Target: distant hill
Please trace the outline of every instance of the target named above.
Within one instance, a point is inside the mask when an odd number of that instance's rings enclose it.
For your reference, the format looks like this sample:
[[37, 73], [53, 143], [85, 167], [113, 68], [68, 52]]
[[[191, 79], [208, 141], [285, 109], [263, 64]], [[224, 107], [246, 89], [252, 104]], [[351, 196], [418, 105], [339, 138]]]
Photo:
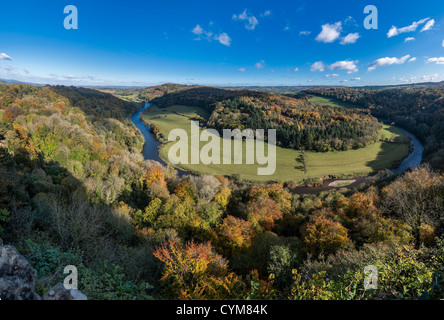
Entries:
[[27, 82], [20, 81], [12, 79], [4, 79], [0, 78], [0, 84], [23, 84], [38, 85], [42, 85], [44, 84], [39, 84]]

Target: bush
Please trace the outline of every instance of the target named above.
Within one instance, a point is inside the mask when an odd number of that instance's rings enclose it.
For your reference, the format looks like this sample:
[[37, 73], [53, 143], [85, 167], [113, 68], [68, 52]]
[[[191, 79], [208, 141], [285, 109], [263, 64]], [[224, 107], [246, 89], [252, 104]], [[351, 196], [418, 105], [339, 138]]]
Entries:
[[2, 227], [2, 223], [8, 222], [10, 221], [9, 214], [8, 210], [4, 209], [0, 209], [0, 235], [2, 235], [4, 228]]

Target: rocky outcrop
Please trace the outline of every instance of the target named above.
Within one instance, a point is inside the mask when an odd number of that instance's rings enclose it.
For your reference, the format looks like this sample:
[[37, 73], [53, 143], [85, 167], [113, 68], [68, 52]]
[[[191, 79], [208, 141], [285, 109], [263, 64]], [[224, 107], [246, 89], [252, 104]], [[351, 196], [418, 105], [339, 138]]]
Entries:
[[87, 297], [82, 293], [78, 290], [73, 289], [67, 290], [62, 283], [58, 283], [58, 284], [48, 291], [48, 293], [44, 296], [44, 300], [87, 300]]
[[[3, 246], [1, 238], [0, 241], [0, 300], [42, 300], [42, 299], [34, 290], [37, 272], [29, 263], [14, 247], [9, 245]], [[69, 290], [64, 288], [63, 284], [59, 283], [47, 292], [43, 299], [44, 300], [87, 300], [87, 297], [79, 291], [71, 289]]]

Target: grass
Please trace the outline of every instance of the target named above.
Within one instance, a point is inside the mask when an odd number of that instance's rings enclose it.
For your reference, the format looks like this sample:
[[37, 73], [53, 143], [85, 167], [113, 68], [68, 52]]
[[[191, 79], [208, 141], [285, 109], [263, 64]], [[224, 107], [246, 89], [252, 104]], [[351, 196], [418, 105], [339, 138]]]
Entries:
[[[243, 148], [243, 164], [211, 164], [207, 165], [201, 164], [178, 164], [178, 168], [203, 174], [239, 175], [243, 179], [256, 182], [277, 181], [301, 181], [308, 178], [317, 178], [329, 176], [340, 177], [350, 177], [364, 175], [392, 167], [394, 163], [400, 161], [408, 155], [409, 151], [408, 145], [404, 143], [396, 143], [380, 141], [361, 149], [337, 152], [320, 153], [316, 152], [305, 152], [308, 166], [306, 174], [297, 160], [300, 156], [300, 151], [276, 147], [276, 169], [274, 175], [264, 176], [257, 175], [258, 164], [250, 165], [245, 164], [245, 142]], [[190, 119], [198, 115], [208, 119], [209, 114], [203, 108], [187, 106], [172, 106], [168, 108], [162, 108], [152, 105], [142, 117], [148, 123], [153, 123], [159, 126], [162, 134], [167, 138], [170, 130], [178, 128], [185, 129], [190, 137]], [[381, 133], [386, 137], [394, 137], [398, 135], [405, 135], [395, 127], [385, 125]], [[168, 161], [168, 151], [175, 142], [167, 142], [161, 146], [159, 153], [162, 159]], [[208, 142], [201, 142], [200, 147], [206, 144]], [[217, 138], [221, 142], [223, 138]], [[190, 138], [188, 142], [191, 148]]]
[[310, 102], [334, 107], [347, 108], [360, 108], [359, 106], [350, 104], [350, 103], [340, 101], [340, 100], [334, 98], [328, 97], [324, 97], [314, 96], [313, 98], [309, 99]]

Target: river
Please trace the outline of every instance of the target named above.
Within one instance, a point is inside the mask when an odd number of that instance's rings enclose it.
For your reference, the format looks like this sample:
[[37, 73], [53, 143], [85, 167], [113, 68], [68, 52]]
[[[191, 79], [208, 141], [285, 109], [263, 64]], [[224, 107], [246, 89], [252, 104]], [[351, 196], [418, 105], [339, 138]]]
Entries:
[[[154, 160], [159, 162], [163, 165], [168, 165], [160, 158], [158, 151], [160, 144], [156, 139], [150, 128], [144, 124], [141, 118], [142, 113], [149, 107], [149, 103], [145, 102], [145, 106], [131, 116], [131, 120], [144, 136], [145, 142], [142, 152], [145, 160]], [[411, 138], [411, 144], [413, 151], [402, 162], [398, 168], [389, 171], [393, 174], [399, 174], [410, 168], [414, 168], [420, 165], [422, 161], [422, 156], [424, 148], [420, 141], [411, 133], [401, 128], [397, 128]], [[335, 180], [324, 180], [323, 186], [313, 187], [299, 187], [293, 192], [302, 194], [307, 193], [313, 194], [329, 190], [335, 188], [328, 185]], [[367, 177], [360, 177], [351, 179], [356, 181], [345, 188], [351, 188], [355, 187], [361, 183], [364, 182]], [[187, 175], [192, 173], [185, 171], [176, 169], [179, 176]]]

